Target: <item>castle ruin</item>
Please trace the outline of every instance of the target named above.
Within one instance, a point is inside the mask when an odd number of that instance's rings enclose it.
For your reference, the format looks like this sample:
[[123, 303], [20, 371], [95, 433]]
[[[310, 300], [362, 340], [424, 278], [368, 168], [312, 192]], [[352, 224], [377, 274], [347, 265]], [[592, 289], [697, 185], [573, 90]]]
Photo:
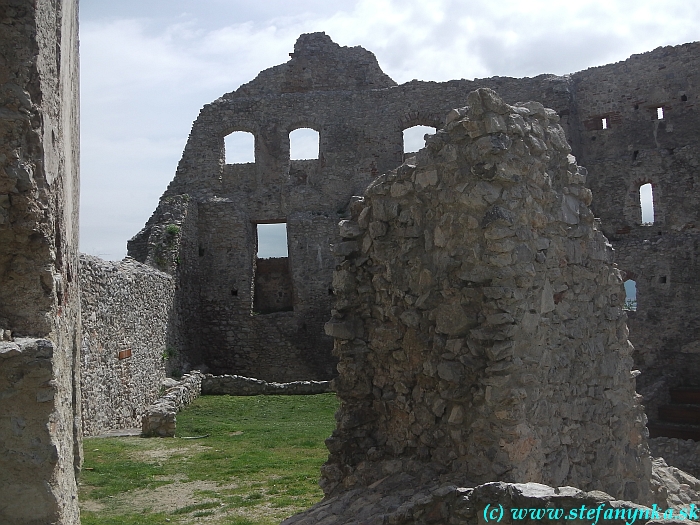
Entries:
[[[170, 249], [180, 283], [179, 310], [188, 314], [191, 333], [183, 334], [181, 353], [190, 366], [205, 364], [217, 372], [234, 372], [271, 380], [326, 379], [334, 374], [330, 340], [321, 330], [331, 308], [333, 253], [344, 255], [335, 224], [348, 215], [350, 202], [377, 176], [398, 166], [404, 159], [402, 130], [418, 125], [441, 128], [450, 109], [463, 106], [467, 92], [487, 86], [509, 103], [534, 99], [555, 110], [576, 160], [590, 172], [586, 183], [593, 193], [591, 208], [614, 247], [623, 278], [636, 282], [637, 303], [628, 313], [636, 365], [643, 371], [637, 382], [653, 420], [658, 405], [667, 401], [670, 386], [698, 386], [700, 374], [698, 295], [697, 99], [692, 88], [698, 81], [696, 62], [700, 43], [663, 48], [621, 62], [565, 76], [544, 75], [521, 79], [501, 77], [443, 82], [412, 81], [398, 86], [381, 71], [374, 56], [364, 49], [337, 46], [325, 33], [301, 35], [288, 62], [261, 72], [255, 80], [205, 106], [195, 122], [174, 179], [145, 228], [129, 244], [129, 253], [141, 262], [163, 259], [163, 229], [172, 222], [181, 227], [180, 246]], [[284, 221], [287, 225], [289, 258], [272, 262], [256, 258], [256, 224]], [[255, 163], [225, 164], [224, 136], [239, 129], [255, 136]], [[289, 159], [289, 133], [304, 126], [319, 132], [318, 159], [298, 161]], [[646, 183], [653, 187], [654, 218], [643, 224], [639, 191]], [[289, 299], [278, 311], [256, 312], [255, 302], [280, 293]], [[266, 272], [277, 275], [266, 288], [259, 283]]]
[[[14, 523], [78, 523], [76, 476], [80, 466], [81, 435], [133, 425], [155, 397], [167, 368], [204, 365], [216, 373], [232, 372], [272, 381], [331, 378], [339, 364], [338, 390], [345, 403], [322, 480], [330, 495], [381, 481], [377, 476], [415, 461], [446, 481], [502, 479], [581, 484], [585, 488], [604, 488], [617, 497], [644, 499], [650, 473], [642, 412], [634, 391], [620, 279], [636, 282], [637, 307], [627, 312], [638, 386], [652, 420], [674, 386], [698, 386], [700, 362], [698, 314], [698, 150], [696, 100], [698, 43], [662, 48], [618, 63], [564, 76], [395, 83], [382, 72], [370, 51], [337, 46], [323, 32], [300, 36], [288, 63], [263, 71], [255, 80], [205, 106], [196, 120], [175, 177], [145, 228], [128, 243], [132, 259], [113, 264], [78, 255], [78, 117], [77, 6], [75, 0], [27, 2], [18, 0], [2, 6], [7, 28], [0, 37], [4, 60], [0, 195], [0, 430], [0, 519]], [[491, 162], [471, 162], [469, 175], [441, 165], [433, 174], [419, 171], [444, 145], [445, 132], [437, 133], [413, 163], [404, 159], [402, 131], [417, 124], [440, 128], [464, 120], [480, 123], [473, 100], [463, 115], [468, 94], [481, 87], [497, 93], [486, 133], [506, 142], [528, 139], [529, 156], [504, 176]], [[540, 155], [556, 149], [559, 174], [545, 209], [558, 211], [556, 231], [522, 238], [523, 214], [514, 216], [505, 195], [538, 198], [536, 189], [506, 179]], [[483, 381], [508, 376], [516, 358], [527, 363], [529, 326], [544, 348], [564, 348], [565, 338], [589, 342], [587, 354], [564, 352], [560, 358], [576, 364], [566, 382], [552, 357], [545, 375], [531, 362], [517, 373], [522, 383], [530, 371], [543, 390], [522, 384], [522, 396]], [[406, 211], [417, 189], [451, 209], [456, 194], [478, 182], [481, 201], [464, 203], [476, 222], [461, 223], [457, 213], [426, 219], [426, 230]], [[493, 250], [489, 264], [463, 270], [484, 279], [463, 279], [449, 260], [461, 227], [475, 244]], [[286, 223], [289, 257], [270, 260], [257, 257], [257, 227], [267, 223]], [[235, 130], [254, 134], [255, 163], [226, 164], [223, 138]], [[394, 273], [390, 242], [398, 236], [428, 259], [432, 249], [446, 256]], [[289, 133], [303, 126], [319, 132], [319, 151], [316, 159], [290, 160]], [[407, 286], [428, 293], [417, 316], [395, 310], [396, 291]], [[347, 324], [362, 308], [342, 304], [349, 293], [368, 294], [370, 285], [382, 291], [370, 316]], [[643, 221], [638, 190], [648, 183], [653, 189], [654, 216]], [[495, 267], [515, 270], [513, 293], [495, 285]], [[572, 412], [543, 431], [535, 429], [548, 409]], [[509, 124], [510, 106], [531, 128], [517, 140]], [[578, 437], [572, 422], [589, 410], [595, 415]], [[344, 275], [348, 261], [370, 273], [355, 281]], [[565, 154], [569, 150], [588, 171], [585, 188], [574, 163]], [[620, 273], [614, 269], [601, 231], [612, 243]], [[344, 348], [364, 344], [374, 352], [349, 355]], [[525, 270], [530, 255], [547, 273]], [[589, 284], [593, 313], [579, 296]], [[389, 333], [395, 328], [406, 341], [403, 351]], [[405, 324], [384, 330], [367, 320]], [[353, 359], [371, 359], [371, 367], [359, 371]], [[592, 260], [592, 277], [574, 274]], [[461, 152], [438, 162], [461, 164]], [[474, 463], [477, 448], [486, 452], [486, 461]], [[596, 478], [607, 471], [613, 477], [601, 486]], [[607, 341], [587, 337], [599, 327]], [[376, 178], [401, 166], [391, 180]], [[537, 238], [547, 239], [556, 249], [542, 248]], [[506, 334], [508, 324], [517, 327], [521, 335]], [[475, 338], [482, 326], [496, 331]], [[516, 106], [530, 99], [545, 105]], [[556, 405], [537, 402], [558, 396]], [[359, 197], [377, 179], [364, 200]]]

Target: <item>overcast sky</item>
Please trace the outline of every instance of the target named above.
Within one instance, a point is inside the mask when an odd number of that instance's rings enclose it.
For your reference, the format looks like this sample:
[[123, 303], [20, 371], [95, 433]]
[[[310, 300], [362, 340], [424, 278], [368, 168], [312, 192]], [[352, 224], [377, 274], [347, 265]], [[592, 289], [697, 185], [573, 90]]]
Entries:
[[127, 240], [142, 228], [172, 178], [194, 120], [203, 105], [253, 79], [259, 71], [287, 61], [298, 34], [323, 30], [338, 44], [350, 46], [360, 45], [375, 53], [383, 70], [399, 84], [413, 79], [442, 81], [458, 78], [482, 78], [496, 75], [520, 77], [545, 73], [564, 74], [617, 61], [665, 45], [675, 45], [700, 39], [700, 2], [684, 0], [527, 1], [519, 0], [274, 0], [80, 0], [81, 106], [81, 251], [114, 260], [125, 256]]

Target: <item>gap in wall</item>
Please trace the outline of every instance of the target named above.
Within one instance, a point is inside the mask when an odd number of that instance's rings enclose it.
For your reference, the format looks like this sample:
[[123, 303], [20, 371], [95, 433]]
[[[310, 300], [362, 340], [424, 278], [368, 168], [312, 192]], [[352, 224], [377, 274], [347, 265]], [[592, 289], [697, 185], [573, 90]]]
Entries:
[[435, 134], [437, 130], [433, 127], [418, 125], [403, 130], [403, 144], [404, 158], [406, 158], [406, 154], [417, 152], [425, 146], [425, 141], [424, 136], [427, 134]]
[[652, 183], [647, 183], [640, 186], [639, 192], [641, 211], [641, 221], [642, 225], [649, 225], [654, 224], [655, 219], [653, 197]]
[[290, 160], [307, 160], [319, 158], [319, 132], [310, 128], [298, 128], [289, 133], [290, 149]]
[[287, 233], [287, 224], [283, 222], [268, 224], [254, 224], [257, 241], [257, 247], [253, 278], [253, 315], [293, 311], [292, 277], [289, 265]]
[[225, 153], [225, 163], [229, 164], [255, 163], [254, 141], [254, 136], [251, 132], [235, 131], [224, 137]]
[[637, 311], [637, 298], [636, 281], [630, 279], [624, 282], [624, 286], [626, 294], [624, 309], [630, 311]]

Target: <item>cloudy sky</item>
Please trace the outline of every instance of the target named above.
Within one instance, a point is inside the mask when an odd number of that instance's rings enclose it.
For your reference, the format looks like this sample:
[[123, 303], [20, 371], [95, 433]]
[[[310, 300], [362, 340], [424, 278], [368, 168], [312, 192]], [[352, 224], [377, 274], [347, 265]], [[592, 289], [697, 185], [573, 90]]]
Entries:
[[174, 174], [192, 123], [203, 105], [253, 79], [259, 71], [287, 61], [298, 34], [323, 30], [337, 43], [348, 46], [361, 45], [375, 53], [383, 70], [399, 83], [414, 79], [442, 81], [457, 78], [482, 78], [497, 75], [519, 77], [545, 73], [564, 74], [621, 60], [632, 54], [700, 39], [700, 2], [684, 0], [525, 1], [521, 0], [220, 0], [80, 0], [81, 103], [81, 251], [114, 260], [124, 257], [127, 242], [145, 223]]

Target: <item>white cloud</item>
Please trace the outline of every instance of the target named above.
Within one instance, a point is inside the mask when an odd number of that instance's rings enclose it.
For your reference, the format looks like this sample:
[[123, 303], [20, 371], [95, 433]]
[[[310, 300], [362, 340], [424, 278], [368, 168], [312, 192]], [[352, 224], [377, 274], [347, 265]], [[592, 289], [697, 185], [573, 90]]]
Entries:
[[430, 0], [367, 0], [336, 2], [317, 0], [252, 2], [212, 0], [198, 2], [154, 0], [147, 5], [133, 0], [103, 3], [87, 0], [80, 6], [84, 17], [81, 22], [82, 250], [91, 251], [97, 245], [106, 258], [122, 258], [126, 241], [144, 224], [173, 176], [192, 123], [201, 106], [253, 79], [260, 71], [286, 61], [300, 32], [324, 31], [341, 45], [361, 45], [376, 54], [383, 70], [399, 83], [413, 79], [438, 80], [495, 76], [531, 76], [542, 73], [563, 74], [624, 59], [631, 54], [697, 39], [700, 4], [677, 0], [599, 1], [571, 2], [504, 0]]

